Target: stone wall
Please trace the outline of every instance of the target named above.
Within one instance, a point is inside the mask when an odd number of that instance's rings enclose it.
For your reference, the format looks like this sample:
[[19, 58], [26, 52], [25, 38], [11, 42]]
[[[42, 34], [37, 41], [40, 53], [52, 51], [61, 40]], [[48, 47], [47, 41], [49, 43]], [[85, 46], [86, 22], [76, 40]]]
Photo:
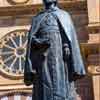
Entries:
[[[9, 98], [18, 96], [24, 94], [24, 96], [30, 96], [32, 86], [28, 87], [25, 86], [23, 82], [23, 62], [22, 64], [24, 58], [25, 47], [23, 47], [22, 42], [27, 43], [27, 38], [26, 40], [28, 30], [30, 29], [31, 19], [33, 15], [34, 15], [42, 9], [41, 2], [40, 0], [39, 0], [37, 4], [36, 5], [37, 0], [0, 0], [0, 97]], [[87, 7], [86, 0], [60, 0], [60, 6], [71, 14], [76, 28], [77, 33], [81, 48], [83, 56], [84, 63], [86, 64], [87, 74], [86, 78], [76, 82], [77, 89], [78, 95], [78, 100], [99, 100], [99, 92], [100, 94], [99, 87], [100, 77], [99, 72], [97, 72], [98, 67], [100, 63], [99, 62], [99, 58], [100, 56], [98, 56], [100, 53], [99, 44], [99, 37], [100, 33], [99, 26], [99, 13], [97, 8], [96, 9], [94, 8], [92, 14], [91, 9], [91, 0], [88, 1], [88, 5]], [[13, 71], [8, 68], [8, 66], [13, 68], [12, 65], [14, 65], [15, 63], [14, 69], [15, 68], [17, 67], [17, 70], [13, 70]], [[19, 63], [15, 64], [16, 63], [17, 60], [13, 57], [14, 54], [14, 57], [19, 57]], [[95, 0], [93, 0], [93, 4], [97, 4], [95, 7], [99, 7], [98, 6], [98, 3], [95, 3]], [[20, 51], [22, 55], [19, 55], [18, 51]], [[8, 51], [10, 47], [10, 52], [6, 52], [7, 49]], [[23, 58], [21, 61], [20, 56], [24, 57]], [[96, 13], [94, 14], [94, 12], [97, 11], [97, 15]], [[96, 21], [95, 25], [94, 23], [95, 19]], [[5, 63], [5, 58], [7, 63]], [[90, 17], [93, 15], [93, 18]], [[19, 42], [19, 46], [15, 46], [18, 45]], [[12, 49], [13, 47], [13, 51], [12, 53]], [[99, 2], [98, 0], [96, 1]]]

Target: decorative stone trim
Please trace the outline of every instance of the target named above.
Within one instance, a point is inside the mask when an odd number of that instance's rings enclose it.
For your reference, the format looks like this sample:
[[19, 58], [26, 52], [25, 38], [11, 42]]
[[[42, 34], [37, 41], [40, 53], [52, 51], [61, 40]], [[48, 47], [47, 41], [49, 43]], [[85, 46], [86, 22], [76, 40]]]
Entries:
[[85, 62], [86, 67], [88, 74], [100, 74], [100, 63], [99, 62], [100, 58], [99, 53], [100, 55], [100, 47], [99, 49], [100, 45], [99, 43], [81, 43], [81, 48], [84, 62]]
[[87, 27], [89, 33], [92, 34], [98, 34], [99, 33], [100, 35], [100, 22], [96, 23], [90, 23]]
[[0, 94], [0, 100], [1, 100], [1, 98], [5, 97], [9, 98], [8, 97], [16, 95], [25, 96], [27, 96], [25, 97], [30, 96], [31, 98], [32, 94], [32, 91], [26, 90], [14, 90], [6, 92], [1, 95]]
[[98, 55], [94, 54], [96, 55], [89, 55], [88, 58], [88, 62], [89, 64], [88, 69], [88, 73], [94, 75], [100, 75], [100, 55], [96, 54]]
[[14, 5], [21, 4], [25, 4], [30, 0], [7, 0], [10, 4]]
[[[27, 5], [21, 4], [21, 5], [6, 7], [0, 7], [0, 16], [14, 16], [18, 15], [16, 16], [21, 15], [25, 15], [26, 14], [27, 15], [32, 14], [36, 14], [36, 13], [41, 11], [42, 8], [43, 10], [43, 8], [42, 4], [38, 4], [34, 5], [36, 4], [32, 5], [34, 4]], [[59, 0], [59, 5], [61, 8], [71, 12], [76, 12], [74, 13], [78, 12], [77, 13], [83, 12], [87, 12], [87, 7], [86, 0], [82, 1], [83, 0], [74, 1], [70, 1], [70, 2], [66, 0], [67, 1], [62, 1], [64, 0], [60, 1]], [[26, 1], [28, 2], [29, 0]], [[10, 1], [12, 0], [8, 0]]]

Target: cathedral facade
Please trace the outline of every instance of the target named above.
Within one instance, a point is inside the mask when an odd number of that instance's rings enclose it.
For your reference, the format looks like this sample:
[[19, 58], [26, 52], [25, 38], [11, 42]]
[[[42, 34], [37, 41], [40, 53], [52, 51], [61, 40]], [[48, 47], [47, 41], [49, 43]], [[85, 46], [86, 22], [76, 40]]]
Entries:
[[[0, 100], [31, 100], [32, 86], [28, 87], [24, 85], [23, 78], [23, 73], [25, 57], [26, 52], [27, 38], [28, 31], [30, 28], [32, 16], [39, 12], [43, 9], [41, 0], [0, 0]], [[74, 22], [76, 29], [80, 46], [82, 53], [87, 73], [86, 77], [83, 79], [76, 82], [77, 92], [77, 100], [100, 100], [100, 0], [58, 0], [59, 2], [59, 6], [70, 13]]]

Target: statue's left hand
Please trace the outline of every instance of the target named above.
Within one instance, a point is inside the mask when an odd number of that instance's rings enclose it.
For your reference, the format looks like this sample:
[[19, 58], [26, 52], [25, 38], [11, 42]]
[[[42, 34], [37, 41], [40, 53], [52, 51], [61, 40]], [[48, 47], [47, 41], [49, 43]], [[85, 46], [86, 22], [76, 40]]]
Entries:
[[65, 61], [68, 60], [71, 54], [71, 52], [69, 46], [66, 44], [63, 48], [63, 57]]

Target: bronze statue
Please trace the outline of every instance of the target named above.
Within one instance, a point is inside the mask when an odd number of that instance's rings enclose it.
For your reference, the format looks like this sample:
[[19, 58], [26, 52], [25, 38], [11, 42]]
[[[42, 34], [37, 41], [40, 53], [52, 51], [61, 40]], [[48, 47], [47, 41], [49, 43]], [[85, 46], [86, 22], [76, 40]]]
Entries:
[[85, 75], [85, 71], [84, 66], [81, 55], [76, 34], [70, 15], [66, 12], [57, 7], [57, 0], [43, 0], [43, 2], [45, 6], [45, 10], [44, 10], [32, 18], [32, 23], [31, 28], [29, 32], [28, 39], [27, 51], [26, 58], [24, 74], [24, 81], [26, 85], [30, 85], [32, 84], [34, 85], [33, 90], [33, 100], [76, 100], [76, 91], [74, 85], [74, 81], [81, 78]]

